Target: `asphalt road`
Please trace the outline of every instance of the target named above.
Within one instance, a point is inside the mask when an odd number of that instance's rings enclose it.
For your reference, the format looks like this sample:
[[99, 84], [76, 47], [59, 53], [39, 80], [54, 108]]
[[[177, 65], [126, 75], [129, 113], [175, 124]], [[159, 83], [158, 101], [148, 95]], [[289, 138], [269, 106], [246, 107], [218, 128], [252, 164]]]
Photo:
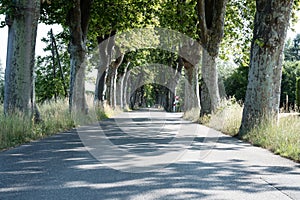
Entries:
[[256, 147], [227, 136], [208, 128], [182, 120], [180, 114], [165, 113], [157, 110], [143, 110], [130, 113], [124, 113], [113, 119], [106, 120], [98, 124], [81, 127], [75, 130], [62, 133], [9, 150], [0, 153], [0, 200], [10, 199], [14, 200], [23, 199], [51, 199], [55, 200], [64, 199], [71, 200], [94, 199], [108, 200], [115, 199], [134, 199], [138, 200], [151, 199], [253, 199], [266, 200], [279, 199], [300, 199], [300, 165], [291, 161], [272, 154], [266, 150]]

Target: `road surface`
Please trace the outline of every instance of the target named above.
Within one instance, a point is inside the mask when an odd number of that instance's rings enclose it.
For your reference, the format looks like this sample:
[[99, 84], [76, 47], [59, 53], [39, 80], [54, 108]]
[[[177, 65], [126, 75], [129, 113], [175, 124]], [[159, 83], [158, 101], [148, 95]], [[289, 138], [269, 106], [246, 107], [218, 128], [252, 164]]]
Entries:
[[254, 199], [265, 200], [280, 199], [300, 199], [300, 165], [289, 160], [275, 155], [264, 149], [258, 148], [205, 127], [182, 120], [181, 115], [177, 113], [166, 113], [156, 110], [142, 110], [129, 113], [124, 113], [113, 119], [106, 120], [94, 125], [85, 126], [44, 139], [26, 144], [0, 153], [0, 200], [36, 199], [53, 200], [64, 199], [68, 200], [97, 199], [105, 200], [118, 199], [148, 200], [153, 199], [188, 199], [192, 200], [205, 199]]

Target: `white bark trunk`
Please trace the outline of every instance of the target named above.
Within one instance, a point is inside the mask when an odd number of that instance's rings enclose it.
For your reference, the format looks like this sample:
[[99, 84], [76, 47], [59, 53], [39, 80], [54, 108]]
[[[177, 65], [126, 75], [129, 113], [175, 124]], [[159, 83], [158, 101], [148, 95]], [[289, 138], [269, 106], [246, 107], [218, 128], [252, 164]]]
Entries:
[[[121, 78], [120, 79], [120, 83], [119, 90], [118, 90], [120, 94], [119, 95], [120, 105], [121, 109], [124, 109], [126, 104], [125, 105], [126, 99], [126, 90], [125, 86], [126, 82], [126, 78], [127, 74], [130, 75], [126, 72], [128, 72], [128, 68], [130, 64], [130, 62], [128, 62], [124, 70], [124, 72]], [[128, 77], [127, 78], [128, 80]]]
[[210, 108], [213, 113], [218, 107], [220, 103], [220, 97], [218, 81], [218, 72], [216, 62], [216, 57], [212, 57], [204, 48], [203, 50], [203, 54], [201, 71], [202, 79], [207, 87], [207, 90], [202, 90], [203, 94], [201, 95], [205, 96], [208, 95], [203, 93], [207, 91], [209, 92], [210, 102]]
[[112, 51], [114, 44], [114, 36], [111, 36], [111, 34], [103, 37], [98, 37], [99, 60], [99, 63], [97, 76], [95, 88], [95, 101], [99, 101], [101, 104], [105, 100], [106, 96], [107, 85], [106, 84], [107, 74], [110, 63], [111, 63]]
[[254, 25], [255, 24], [251, 50], [250, 67], [248, 78], [248, 84], [246, 94], [245, 104], [243, 114], [242, 124], [240, 130], [240, 136], [244, 135], [250, 130], [262, 122], [266, 120], [277, 122], [278, 118], [280, 95], [280, 91], [283, 55], [282, 54], [287, 30], [289, 23], [290, 15], [293, 3], [292, 0], [285, 1], [281, 0], [277, 1], [265, 0], [257, 0], [256, 3], [257, 7]]
[[75, 0], [73, 6], [70, 11], [69, 26], [71, 38], [70, 44], [69, 46], [71, 71], [70, 84], [70, 99], [69, 97], [70, 111], [73, 112], [81, 112], [87, 114], [88, 108], [86, 101], [85, 92], [85, 80], [86, 58], [86, 41], [88, 29], [89, 15], [90, 17], [91, 0], [84, 2], [80, 0]]
[[123, 107], [124, 109], [128, 107], [129, 107], [128, 104], [130, 101], [130, 87], [129, 78], [131, 71], [127, 70], [125, 75], [124, 82], [123, 93], [122, 98], [123, 96], [122, 100], [123, 98]]
[[5, 87], [4, 112], [7, 114], [19, 111], [26, 113], [32, 113], [34, 109], [34, 104], [33, 79], [33, 75], [35, 51], [37, 28], [40, 11], [40, 1], [22, 0], [14, 2], [18, 7], [13, 16], [9, 16], [7, 22], [9, 26], [7, 54], [5, 77]]
[[198, 80], [198, 69], [199, 71], [198, 65], [193, 66], [189, 63], [185, 63], [185, 72], [186, 76], [185, 87], [185, 98], [184, 107], [185, 111], [191, 110], [193, 108], [200, 108], [199, 85]]

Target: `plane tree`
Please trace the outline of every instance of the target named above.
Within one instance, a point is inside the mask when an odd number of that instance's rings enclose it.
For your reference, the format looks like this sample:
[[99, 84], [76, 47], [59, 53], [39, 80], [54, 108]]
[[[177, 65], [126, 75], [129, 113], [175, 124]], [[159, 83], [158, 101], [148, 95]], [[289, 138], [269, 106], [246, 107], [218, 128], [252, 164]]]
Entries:
[[4, 1], [1, 2], [0, 8], [1, 14], [6, 14], [6, 20], [1, 25], [8, 25], [8, 38], [7, 55], [5, 73], [4, 109], [6, 115], [12, 114], [17, 112], [21, 112], [27, 115], [36, 116], [36, 120], [38, 117], [35, 107], [33, 72], [35, 61], [35, 48], [37, 31], [38, 21], [40, 14], [41, 1], [39, 0], [34, 1], [28, 0]]

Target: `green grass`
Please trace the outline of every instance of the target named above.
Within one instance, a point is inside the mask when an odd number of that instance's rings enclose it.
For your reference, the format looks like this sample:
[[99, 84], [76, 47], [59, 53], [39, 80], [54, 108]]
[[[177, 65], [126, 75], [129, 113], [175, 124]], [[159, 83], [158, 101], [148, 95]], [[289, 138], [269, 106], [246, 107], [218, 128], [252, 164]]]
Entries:
[[[107, 106], [106, 105], [104, 110], [99, 107], [90, 109], [90, 113], [87, 115], [80, 113], [73, 114], [72, 117], [69, 112], [68, 101], [66, 100], [59, 100], [56, 102], [53, 101], [39, 105], [38, 105], [42, 120], [40, 123], [34, 123], [29, 117], [25, 116], [20, 113], [9, 116], [4, 116], [3, 111], [3, 107], [4, 106], [0, 105], [0, 150], [9, 148], [34, 140], [42, 138], [60, 132], [68, 130], [81, 125], [87, 124], [103, 119], [107, 118], [109, 116], [104, 112], [108, 111], [109, 115], [113, 115], [115, 111]], [[92, 107], [90, 100], [89, 105], [90, 108]]]
[[270, 150], [275, 153], [280, 155], [294, 160], [300, 162], [300, 116], [290, 116], [288, 117], [281, 118], [278, 125], [270, 124], [263, 124], [253, 129], [247, 134], [242, 138], [245, 140], [250, 142], [254, 145], [263, 147]]
[[[254, 145], [262, 147], [282, 156], [289, 158], [295, 161], [300, 162], [300, 117], [296, 115], [292, 115], [280, 118], [279, 123], [276, 125], [268, 123], [263, 123], [252, 130], [242, 138], [242, 139], [251, 143]], [[199, 122], [205, 125], [220, 131], [224, 133], [235, 137], [238, 133], [241, 122], [242, 114], [243, 107], [241, 106], [233, 100], [223, 101], [221, 108], [215, 113], [211, 115], [200, 118]]]

